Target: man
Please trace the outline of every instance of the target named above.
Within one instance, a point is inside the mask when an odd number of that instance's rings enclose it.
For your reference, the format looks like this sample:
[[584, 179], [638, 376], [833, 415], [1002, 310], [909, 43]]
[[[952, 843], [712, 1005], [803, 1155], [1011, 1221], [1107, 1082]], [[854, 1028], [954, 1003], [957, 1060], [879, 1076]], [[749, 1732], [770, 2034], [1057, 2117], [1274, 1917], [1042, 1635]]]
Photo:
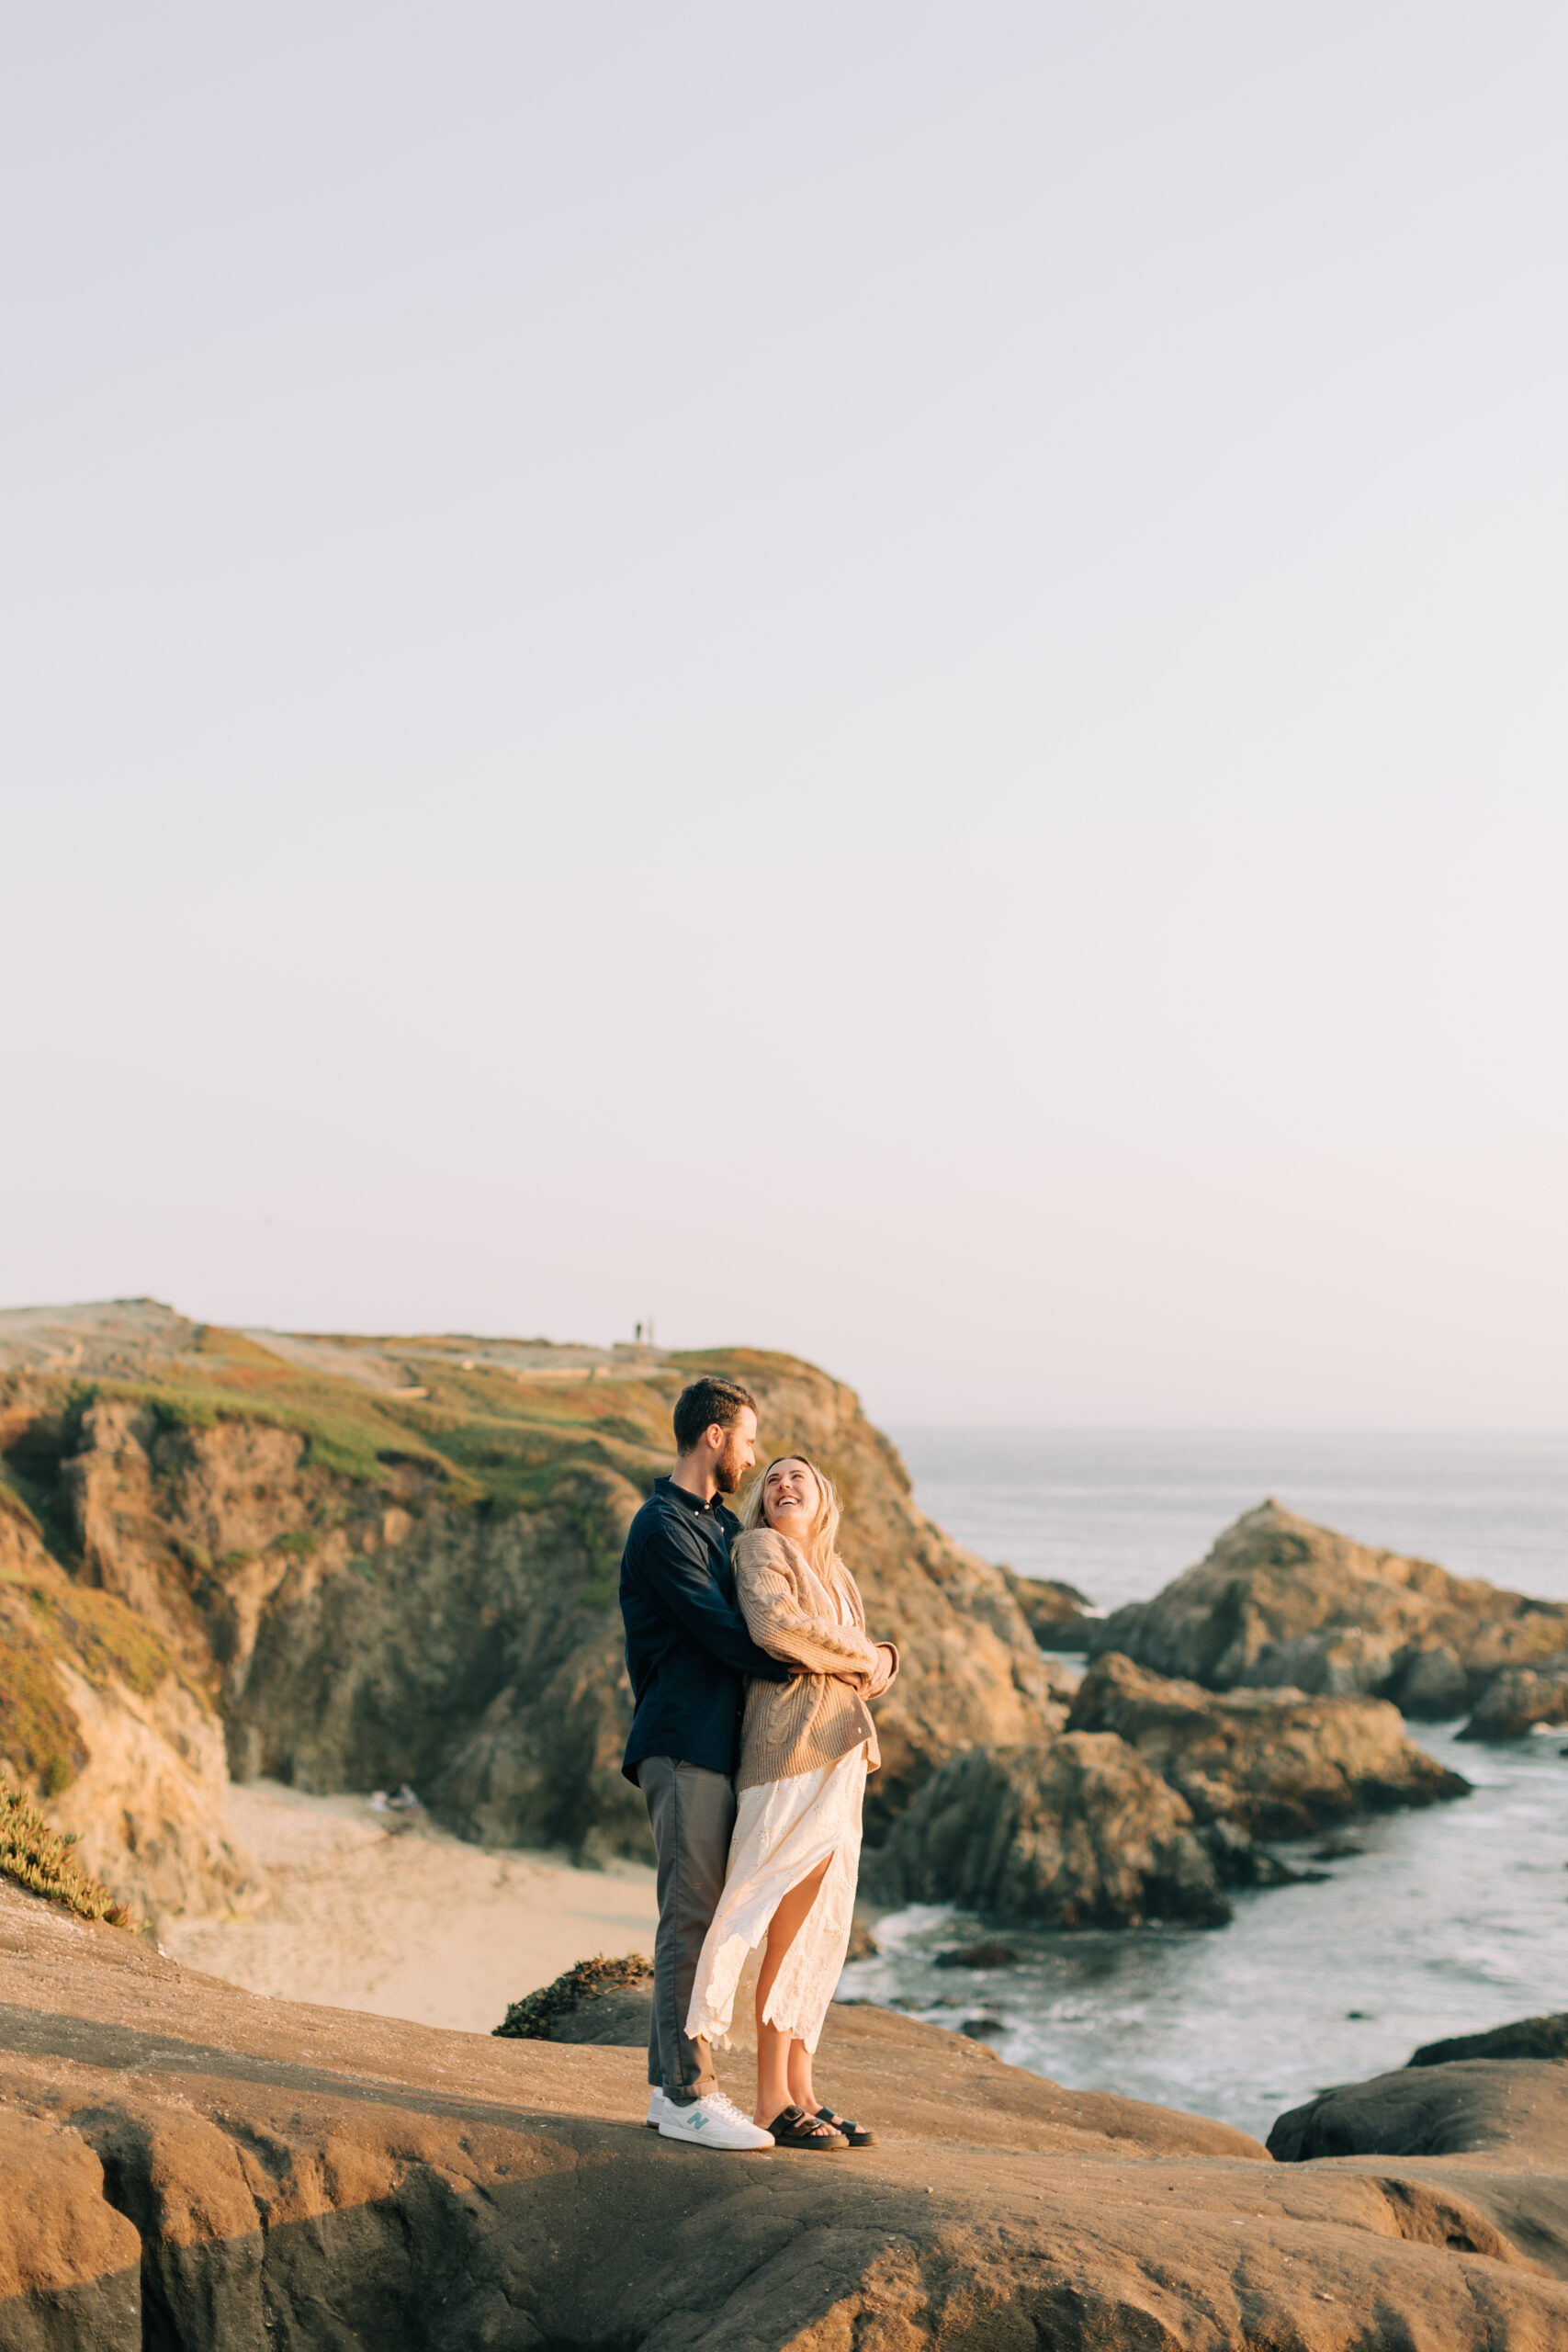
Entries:
[[792, 1670], [754, 1645], [738, 1609], [728, 1547], [740, 1524], [721, 1502], [755, 1462], [756, 1414], [752, 1395], [738, 1382], [705, 1375], [685, 1388], [674, 1406], [675, 1464], [631, 1522], [622, 1561], [620, 1596], [636, 1711], [622, 1770], [644, 1793], [658, 1858], [659, 1925], [656, 1932], [648, 2120], [665, 2137], [726, 2151], [771, 2147], [773, 2140], [719, 2091], [708, 2043], [683, 2031], [698, 1959], [723, 1886], [737, 1804], [733, 1787], [747, 1676], [784, 1682]]

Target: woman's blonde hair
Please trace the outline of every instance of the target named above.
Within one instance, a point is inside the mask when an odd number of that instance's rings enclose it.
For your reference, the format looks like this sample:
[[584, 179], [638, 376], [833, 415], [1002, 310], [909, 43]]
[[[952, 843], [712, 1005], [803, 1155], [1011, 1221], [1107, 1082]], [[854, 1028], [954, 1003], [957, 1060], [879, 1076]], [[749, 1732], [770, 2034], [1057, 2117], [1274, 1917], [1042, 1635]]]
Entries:
[[749, 1491], [741, 1513], [743, 1530], [749, 1532], [769, 1525], [764, 1512], [764, 1493], [767, 1477], [782, 1462], [803, 1462], [816, 1480], [820, 1498], [818, 1514], [802, 1547], [812, 1567], [826, 1580], [830, 1581], [837, 1555], [837, 1536], [840, 1516], [840, 1504], [832, 1481], [812, 1458], [799, 1451], [773, 1459]]

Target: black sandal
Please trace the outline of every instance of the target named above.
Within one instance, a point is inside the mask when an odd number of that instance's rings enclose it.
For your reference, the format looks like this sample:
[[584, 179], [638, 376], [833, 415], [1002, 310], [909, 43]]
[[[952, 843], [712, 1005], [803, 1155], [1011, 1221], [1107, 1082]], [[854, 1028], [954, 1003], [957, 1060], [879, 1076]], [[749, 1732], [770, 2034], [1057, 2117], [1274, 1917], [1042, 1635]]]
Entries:
[[826, 2128], [818, 2116], [808, 2114], [799, 2105], [790, 2105], [768, 2126], [776, 2147], [809, 2150], [841, 2150], [851, 2144], [844, 2134], [836, 2128]]
[[839, 2116], [824, 2105], [816, 2111], [818, 2119], [831, 2126], [845, 2138], [850, 2148], [863, 2148], [875, 2144], [876, 2135], [870, 2128], [861, 2126], [855, 2120]]

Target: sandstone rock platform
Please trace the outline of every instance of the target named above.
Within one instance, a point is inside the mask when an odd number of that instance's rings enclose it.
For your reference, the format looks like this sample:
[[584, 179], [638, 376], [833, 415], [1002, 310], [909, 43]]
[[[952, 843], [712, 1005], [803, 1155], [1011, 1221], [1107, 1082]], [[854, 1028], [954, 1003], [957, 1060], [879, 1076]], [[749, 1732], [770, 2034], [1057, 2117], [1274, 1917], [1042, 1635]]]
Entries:
[[1331, 2089], [1279, 2119], [1269, 2137], [1269, 2151], [1283, 2164], [1329, 2160], [1359, 2164], [1371, 2155], [1400, 2159], [1403, 2174], [1477, 2208], [1506, 2232], [1514, 2245], [1562, 2278], [1568, 2278], [1568, 2064], [1544, 2058], [1475, 2058], [1407, 2066], [1361, 2083]]
[[644, 2065], [634, 2049], [499, 2041], [254, 1997], [162, 1960], [147, 1943], [0, 1888], [0, 2346], [4, 2352], [253, 2352], [374, 2346], [377, 2352], [548, 2351], [700, 2352], [1365, 2352], [1382, 2345], [1444, 2352], [1548, 2352], [1568, 2342], [1568, 2285], [1532, 2256], [1512, 2204], [1528, 2149], [1507, 2135], [1463, 2156], [1469, 2192], [1417, 2158], [1280, 2165], [1231, 2128], [1101, 2094], [1072, 2092], [1005, 2066], [984, 2047], [870, 2007], [833, 2011], [818, 2069], [835, 2101], [875, 2120], [882, 2143], [862, 2154], [724, 2158], [667, 2144], [644, 2128]]

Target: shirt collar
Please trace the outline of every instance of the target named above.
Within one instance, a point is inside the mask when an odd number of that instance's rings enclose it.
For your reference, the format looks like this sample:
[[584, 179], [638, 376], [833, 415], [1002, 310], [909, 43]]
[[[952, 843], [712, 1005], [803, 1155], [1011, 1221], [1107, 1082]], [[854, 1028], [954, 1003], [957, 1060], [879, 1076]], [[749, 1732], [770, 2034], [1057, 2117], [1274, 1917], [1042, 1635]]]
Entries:
[[716, 1496], [706, 1504], [677, 1484], [672, 1477], [665, 1476], [656, 1480], [656, 1486], [695, 1515], [715, 1516], [723, 1507], [719, 1498]]

